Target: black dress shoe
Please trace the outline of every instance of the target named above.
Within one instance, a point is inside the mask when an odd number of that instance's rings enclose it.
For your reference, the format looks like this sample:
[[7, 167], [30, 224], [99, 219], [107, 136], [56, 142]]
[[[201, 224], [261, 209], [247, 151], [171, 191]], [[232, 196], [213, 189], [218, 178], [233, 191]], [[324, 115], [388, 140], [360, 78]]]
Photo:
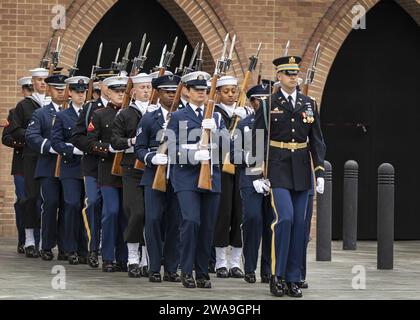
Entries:
[[244, 273], [240, 268], [236, 267], [229, 269], [229, 276], [233, 278], [244, 278]]
[[249, 283], [256, 283], [256, 277], [255, 272], [251, 272], [253, 273], [246, 273], [244, 277], [244, 280]]
[[270, 283], [271, 276], [269, 275], [261, 275], [261, 283], [268, 283], [266, 284]]
[[181, 281], [184, 287], [187, 288], [194, 288], [196, 287], [196, 283], [192, 275], [190, 274], [181, 273]]
[[59, 251], [57, 258], [58, 261], [67, 261], [68, 259], [68, 254], [62, 251]]
[[141, 276], [144, 277], [149, 277], [149, 275], [148, 266], [144, 266], [142, 267], [141, 268]]
[[286, 284], [284, 280], [279, 279], [275, 276], [272, 276], [270, 280], [270, 290], [271, 294], [277, 297], [281, 297], [284, 296], [286, 288]]
[[149, 281], [155, 283], [160, 283], [162, 281], [161, 278], [161, 274], [157, 272], [149, 272]]
[[113, 262], [114, 261], [103, 261], [102, 267], [102, 271], [105, 272], [115, 272], [115, 266]]
[[304, 289], [308, 289], [309, 285], [307, 284], [309, 283], [304, 280], [299, 281], [301, 282], [296, 283], [299, 288]]
[[68, 261], [70, 265], [78, 265], [79, 263], [79, 259], [76, 253], [70, 253], [68, 256]]
[[227, 278], [229, 277], [229, 273], [226, 267], [221, 267], [216, 270], [216, 276], [219, 278]]
[[25, 250], [24, 245], [18, 245], [17, 248], [17, 253], [20, 254], [25, 254]]
[[208, 272], [213, 274], [216, 273], [215, 264], [214, 262], [210, 262], [209, 261]]
[[39, 258], [39, 253], [38, 249], [35, 248], [35, 246], [30, 246], [25, 248], [25, 256], [28, 258]]
[[96, 252], [91, 252], [89, 255], [88, 259], [88, 263], [91, 268], [97, 268], [99, 267], [99, 263], [98, 256]]
[[127, 263], [121, 262], [122, 261], [117, 261], [115, 265], [115, 271], [118, 272], [128, 272], [128, 270]]
[[131, 278], [140, 278], [141, 276], [141, 272], [140, 268], [138, 264], [129, 264], [128, 267], [128, 276]]
[[164, 274], [163, 281], [176, 282], [181, 282], [181, 279], [179, 275], [175, 272], [165, 272]]
[[53, 252], [50, 250], [42, 250], [41, 255], [42, 260], [46, 261], [50, 261], [53, 260], [54, 256]]
[[285, 293], [289, 296], [295, 298], [301, 298], [303, 295], [301, 289], [299, 288], [297, 283], [296, 283], [290, 282], [292, 283], [287, 283], [287, 287]]
[[197, 288], [201, 288], [210, 289], [211, 287], [211, 282], [209, 277], [204, 277], [202, 278], [197, 278], [196, 281]]
[[84, 255], [78, 255], [79, 263], [80, 264], [87, 265], [88, 263], [88, 257]]

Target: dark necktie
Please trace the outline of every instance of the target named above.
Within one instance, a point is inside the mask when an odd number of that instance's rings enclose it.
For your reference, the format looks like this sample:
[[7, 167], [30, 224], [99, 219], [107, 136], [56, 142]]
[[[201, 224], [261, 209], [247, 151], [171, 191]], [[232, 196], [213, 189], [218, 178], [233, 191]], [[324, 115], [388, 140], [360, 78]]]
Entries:
[[292, 107], [294, 110], [294, 105], [292, 100], [293, 100], [292, 96], [289, 95], [288, 97], [288, 101], [289, 103]]
[[63, 107], [61, 106], [59, 106], [58, 111], [62, 111], [63, 109]]
[[196, 111], [198, 113], [198, 117], [200, 121], [203, 121], [203, 110], [201, 108], [197, 108]]

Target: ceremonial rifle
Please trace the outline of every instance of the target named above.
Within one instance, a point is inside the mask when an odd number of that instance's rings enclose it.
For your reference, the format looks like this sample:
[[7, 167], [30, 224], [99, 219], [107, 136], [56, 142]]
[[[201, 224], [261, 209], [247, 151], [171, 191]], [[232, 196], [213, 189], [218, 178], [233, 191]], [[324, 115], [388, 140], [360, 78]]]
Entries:
[[[227, 34], [225, 39], [221, 57], [220, 60], [217, 61], [215, 70], [212, 79], [211, 83], [211, 87], [209, 97], [205, 110], [204, 119], [211, 119], [213, 116], [215, 102], [214, 100], [216, 92], [216, 88], [218, 79], [221, 75], [225, 74], [230, 66], [229, 58], [226, 58], [225, 54], [227, 47], [227, 42], [229, 34]], [[211, 163], [209, 159], [201, 161], [200, 173], [198, 183], [198, 188], [208, 190], [212, 190], [211, 171]], [[207, 129], [203, 129], [201, 137], [199, 144], [199, 150], [208, 150], [210, 140], [211, 130]], [[232, 41], [231, 52], [232, 54], [233, 50], [234, 41]]]
[[[256, 54], [250, 57], [250, 63], [247, 71], [244, 78], [240, 91], [237, 103], [235, 107], [236, 108], [240, 107], [244, 107], [246, 103], [246, 94], [252, 72], [254, 71], [257, 65], [262, 43], [260, 43], [257, 50]], [[230, 157], [229, 153], [227, 153], [224, 160], [222, 170], [223, 172], [231, 174], [235, 174], [235, 167], [230, 161]], [[229, 129], [231, 138], [233, 138], [235, 131], [240, 120], [240, 116], [234, 115], [231, 121], [231, 125]]]
[[320, 44], [319, 42], [315, 50], [311, 66], [308, 68], [305, 81], [304, 84], [301, 89], [302, 93], [306, 96], [308, 95], [309, 87], [313, 82], [319, 57]]
[[[167, 51], [167, 45], [165, 45], [162, 51], [161, 57], [158, 68], [159, 71], [158, 76], [159, 77], [163, 76], [167, 68], [169, 68], [172, 60], [175, 55], [174, 54], [178, 39], [178, 37], [175, 37], [171, 50], [172, 51]], [[153, 89], [152, 92], [149, 102], [149, 105], [156, 105], [158, 100], [158, 96], [157, 89]], [[140, 170], [144, 170], [144, 163], [138, 159], [137, 159], [135, 163], [134, 168]]]
[[[73, 65], [69, 70], [69, 78], [73, 77], [78, 70], [78, 62], [81, 49], [80, 45], [78, 45], [75, 56], [74, 64]], [[64, 95], [63, 110], [67, 109], [69, 105], [69, 84], [67, 84], [65, 90]], [[57, 158], [55, 170], [55, 178], [59, 178], [60, 175], [61, 155], [57, 155]]]
[[[138, 56], [133, 59], [133, 63], [130, 74], [130, 77], [128, 81], [123, 101], [122, 108], [128, 107], [131, 100], [131, 92], [133, 87], [133, 83], [131, 77], [137, 75], [143, 68], [145, 62], [147, 58], [147, 54], [149, 50], [150, 46], [150, 41], [147, 45], [145, 49], [144, 47], [146, 39], [146, 34], [144, 34], [141, 42], [140, 49]], [[122, 174], [122, 170], [121, 163], [123, 156], [123, 152], [115, 153], [111, 174], [121, 176]], [[127, 50], [126, 51], [126, 56], [128, 60]]]
[[92, 100], [93, 89], [93, 85], [96, 69], [97, 71], [100, 67], [100, 63], [102, 52], [103, 47], [103, 43], [101, 42], [99, 47], [97, 56], [96, 63], [92, 68], [91, 75], [88, 87], [88, 93], [87, 91], [86, 101], [88, 101]]
[[[154, 189], [162, 192], [166, 192], [167, 182], [167, 175], [166, 173], [167, 165], [158, 165], [156, 170], [152, 187]], [[169, 123], [172, 113], [178, 108], [182, 90], [183, 84], [181, 81], [178, 85], [174, 99], [166, 120]], [[193, 64], [198, 52], [199, 44], [197, 44], [191, 57], [189, 65], [184, 67], [183, 69], [182, 76], [192, 72]], [[158, 153], [166, 154], [168, 150], [167, 144], [164, 140], [165, 137], [166, 127], [163, 132], [161, 140], [157, 152]]]

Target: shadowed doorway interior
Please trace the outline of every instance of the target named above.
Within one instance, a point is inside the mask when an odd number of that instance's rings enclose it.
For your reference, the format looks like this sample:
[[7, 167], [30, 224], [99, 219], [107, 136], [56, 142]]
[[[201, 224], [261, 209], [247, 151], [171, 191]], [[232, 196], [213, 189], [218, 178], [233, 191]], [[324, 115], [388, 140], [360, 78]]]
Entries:
[[358, 236], [360, 240], [376, 239], [377, 182], [377, 167], [384, 162], [390, 162], [395, 168], [396, 173], [395, 214], [395, 239], [403, 240], [420, 239], [420, 221], [419, 196], [420, 172], [418, 165], [417, 151], [420, 138], [420, 115], [418, 109], [420, 105], [420, 87], [418, 77], [420, 73], [420, 64], [418, 58], [420, 54], [420, 32], [419, 27], [409, 14], [392, 0], [382, 0], [366, 14], [366, 30], [352, 30], [340, 49], [333, 64], [326, 83], [321, 111], [323, 130], [327, 146], [327, 159], [333, 164], [333, 239], [342, 239], [343, 177], [344, 163], [348, 160], [356, 160], [359, 164], [359, 175]]

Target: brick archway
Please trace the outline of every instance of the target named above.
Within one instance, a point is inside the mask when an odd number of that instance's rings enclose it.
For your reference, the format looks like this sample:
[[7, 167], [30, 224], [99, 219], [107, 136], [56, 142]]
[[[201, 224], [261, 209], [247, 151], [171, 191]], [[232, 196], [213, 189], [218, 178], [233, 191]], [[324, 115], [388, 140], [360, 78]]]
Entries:
[[[336, 56], [348, 34], [352, 31], [352, 20], [354, 16], [351, 10], [354, 5], [359, 4], [363, 6], [367, 12], [381, 0], [354, 0], [352, 1], [340, 0], [333, 3], [329, 8], [309, 39], [305, 50], [303, 54], [302, 70], [306, 70], [310, 63], [315, 49], [318, 42], [321, 42], [321, 50], [318, 65], [317, 72], [314, 83], [311, 87], [309, 94], [321, 102], [324, 89], [329, 72]], [[414, 0], [395, 0], [419, 25], [420, 23], [420, 5]]]
[[[207, 0], [157, 0], [171, 15], [183, 31], [193, 47], [199, 41], [204, 41], [206, 48], [204, 54], [205, 67], [209, 70], [213, 68], [217, 59], [221, 55], [224, 37], [228, 31], [233, 36], [233, 28], [216, 2]], [[67, 28], [62, 31], [53, 32], [54, 37], [61, 36], [63, 45], [65, 49], [61, 58], [60, 64], [66, 67], [70, 66], [74, 57], [77, 45], [83, 45], [96, 25], [107, 12], [118, 0], [89, 0], [85, 1], [73, 0], [69, 5], [67, 9]], [[231, 72], [238, 77], [242, 77], [245, 71], [246, 66], [244, 64], [247, 60], [239, 38], [236, 44], [234, 54]]]

